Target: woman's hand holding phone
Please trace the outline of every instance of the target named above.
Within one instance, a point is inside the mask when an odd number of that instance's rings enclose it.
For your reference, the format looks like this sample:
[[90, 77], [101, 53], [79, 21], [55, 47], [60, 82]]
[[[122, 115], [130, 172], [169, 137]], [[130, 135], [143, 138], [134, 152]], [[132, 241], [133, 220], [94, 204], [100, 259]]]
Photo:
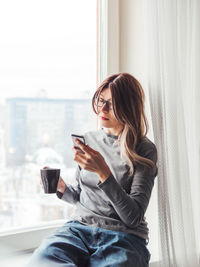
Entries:
[[[76, 138], [75, 137], [74, 141], [78, 146], [79, 147], [77, 150], [76, 146], [73, 147], [74, 155], [74, 161], [76, 161], [80, 166], [82, 168], [89, 171], [97, 173], [101, 181], [102, 182], [103, 182], [109, 177], [111, 173], [110, 169], [106, 163], [102, 155], [97, 151], [96, 151], [87, 145], [84, 144]], [[83, 152], [80, 152], [80, 148], [81, 150]]]
[[75, 140], [78, 139], [81, 143], [85, 145], [85, 139], [83, 135], [77, 135], [73, 134], [71, 135], [72, 137], [73, 142], [75, 149], [76, 149], [80, 151], [80, 153], [85, 153], [81, 150], [80, 146], [78, 146]]

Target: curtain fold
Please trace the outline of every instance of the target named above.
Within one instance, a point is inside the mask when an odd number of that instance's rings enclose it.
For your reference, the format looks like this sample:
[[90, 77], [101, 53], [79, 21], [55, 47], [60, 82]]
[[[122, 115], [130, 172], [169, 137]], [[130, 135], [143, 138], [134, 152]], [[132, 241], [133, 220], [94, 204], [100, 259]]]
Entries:
[[160, 241], [159, 245], [160, 253], [160, 266], [165, 267], [195, 267], [200, 266], [199, 256], [200, 254], [200, 211], [199, 207], [200, 199], [200, 74], [200, 1], [178, 0], [146, 0], [146, 26], [148, 34], [148, 84], [154, 139], [158, 149], [158, 202]]

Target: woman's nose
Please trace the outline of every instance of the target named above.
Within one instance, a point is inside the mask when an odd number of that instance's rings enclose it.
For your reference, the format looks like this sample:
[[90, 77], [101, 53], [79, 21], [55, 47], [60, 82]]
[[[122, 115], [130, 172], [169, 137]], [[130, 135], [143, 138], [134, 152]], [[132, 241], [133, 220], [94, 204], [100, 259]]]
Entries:
[[107, 103], [104, 103], [101, 109], [102, 111], [106, 111], [109, 112], [109, 107], [108, 109]]

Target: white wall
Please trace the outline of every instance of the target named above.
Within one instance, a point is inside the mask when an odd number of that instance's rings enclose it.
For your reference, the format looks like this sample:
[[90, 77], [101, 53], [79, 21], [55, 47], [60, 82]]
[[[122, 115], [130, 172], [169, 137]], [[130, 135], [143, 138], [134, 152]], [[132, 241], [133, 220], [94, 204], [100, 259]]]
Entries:
[[147, 58], [146, 54], [145, 25], [145, 8], [144, 6], [145, 0], [102, 0], [101, 4], [103, 12], [102, 13], [102, 17], [104, 22], [101, 26], [101, 38], [105, 38], [101, 44], [102, 49], [101, 54], [101, 60], [103, 63], [102, 67], [104, 70], [104, 74], [101, 80], [102, 80], [109, 75], [119, 72], [128, 72], [134, 75], [140, 82], [145, 81], [146, 75]]
[[147, 61], [145, 45], [146, 45], [145, 36], [145, 24], [144, 26], [145, 19], [145, 15], [144, 0], [119, 0], [119, 16], [120, 24], [119, 22], [120, 41], [119, 66], [120, 72], [129, 72], [135, 76], [141, 83], [146, 80], [146, 71]]

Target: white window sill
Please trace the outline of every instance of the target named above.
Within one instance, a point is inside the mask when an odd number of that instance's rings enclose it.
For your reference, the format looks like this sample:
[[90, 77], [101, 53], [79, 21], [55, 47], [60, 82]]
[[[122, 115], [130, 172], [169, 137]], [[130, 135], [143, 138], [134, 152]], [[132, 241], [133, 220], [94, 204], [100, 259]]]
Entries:
[[59, 227], [63, 225], [67, 220], [56, 220], [58, 221], [46, 222], [45, 222], [35, 226], [22, 228], [16, 228], [9, 231], [0, 232], [0, 258], [5, 257], [9, 255], [16, 255], [21, 252], [26, 251], [32, 250], [40, 245], [41, 242], [43, 238], [44, 238], [50, 234]]
[[27, 264], [32, 254], [33, 253], [24, 253], [24, 254], [16, 256], [13, 256], [6, 259], [4, 257], [4, 259], [0, 261], [0, 265], [4, 267], [9, 267], [13, 266], [18, 267], [22, 267], [26, 265], [24, 264]]

